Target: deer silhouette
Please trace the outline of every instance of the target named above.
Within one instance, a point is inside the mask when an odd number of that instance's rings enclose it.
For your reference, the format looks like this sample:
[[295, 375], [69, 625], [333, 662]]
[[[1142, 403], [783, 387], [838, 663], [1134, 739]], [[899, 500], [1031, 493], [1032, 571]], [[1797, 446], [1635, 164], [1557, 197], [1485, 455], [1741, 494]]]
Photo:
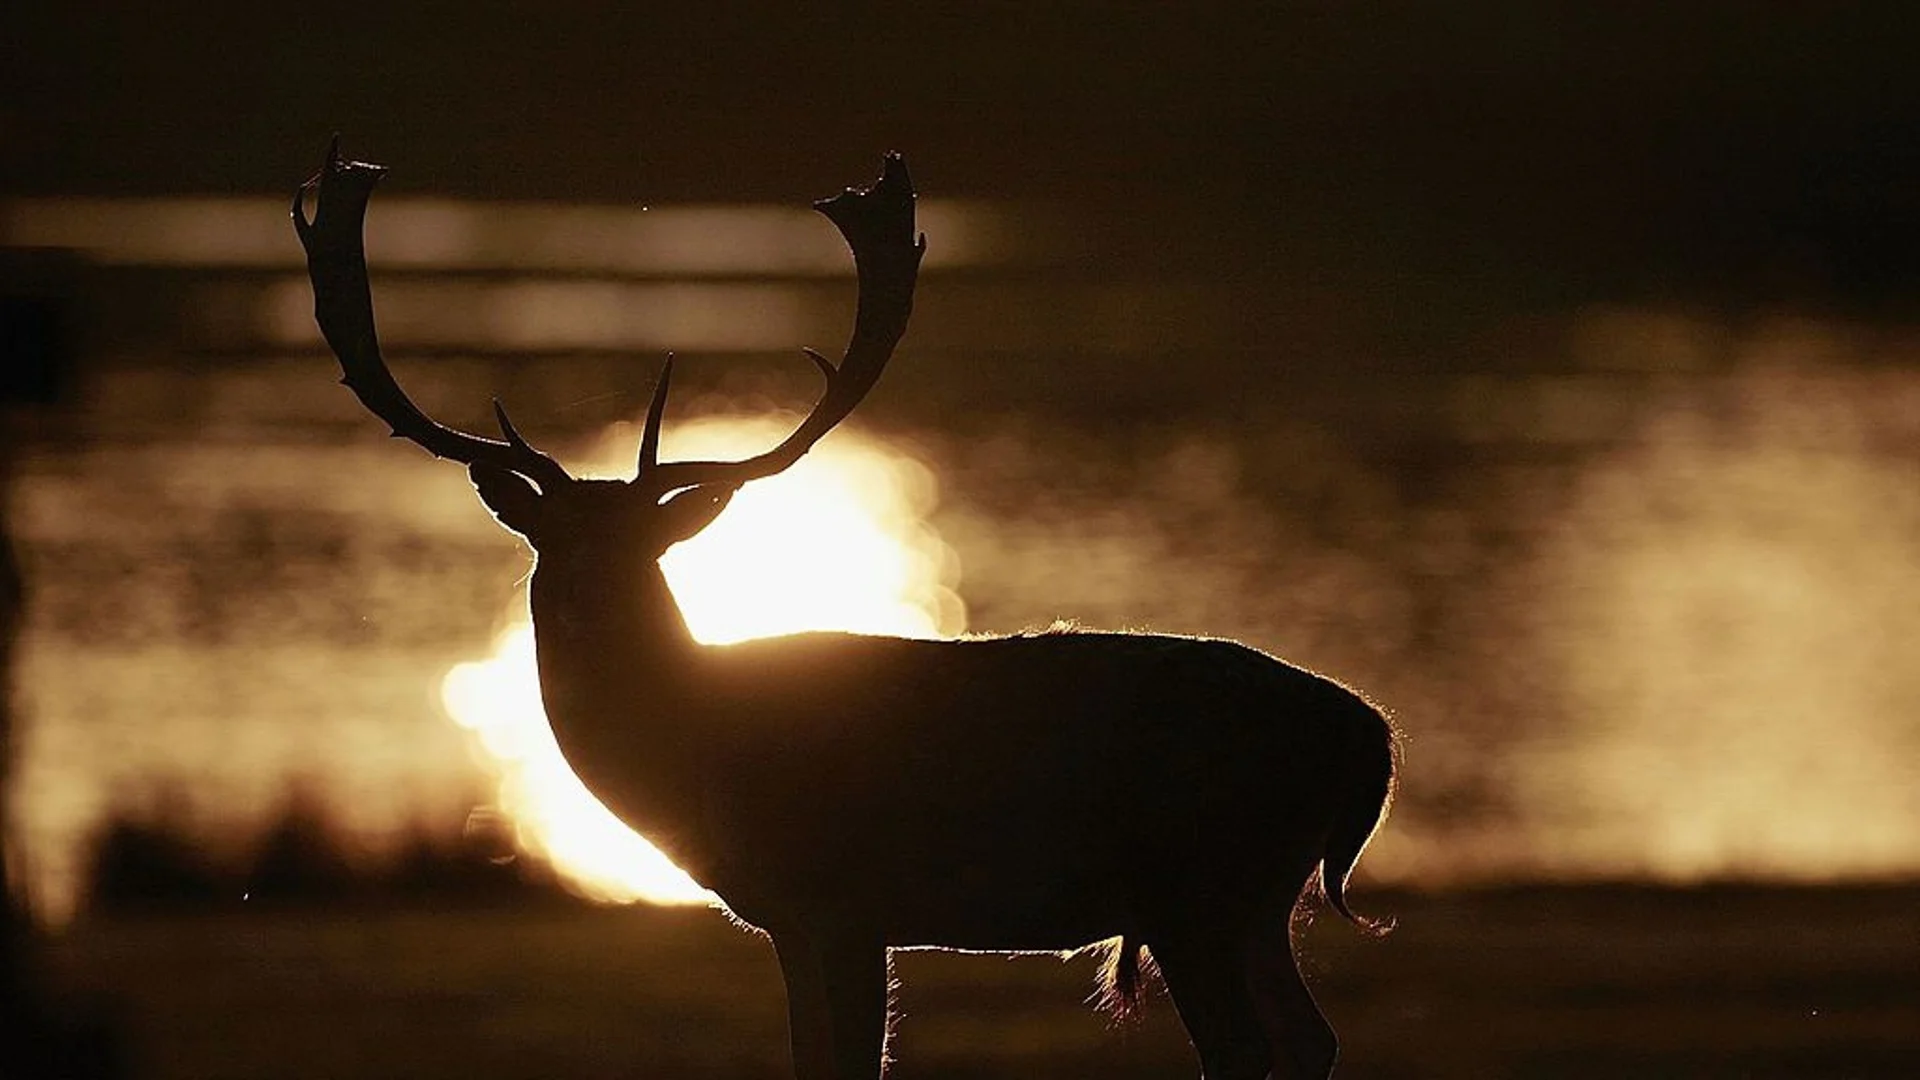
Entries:
[[886, 1069], [890, 948], [932, 947], [1001, 952], [1068, 950], [1118, 938], [1102, 976], [1122, 1008], [1140, 994], [1141, 948], [1149, 948], [1210, 1080], [1328, 1076], [1338, 1044], [1298, 973], [1290, 945], [1291, 913], [1312, 880], [1347, 919], [1346, 878], [1385, 814], [1395, 782], [1396, 738], [1381, 712], [1340, 684], [1231, 641], [1158, 635], [1064, 631], [938, 641], [821, 632], [709, 647], [691, 637], [657, 560], [713, 521], [743, 484], [783, 471], [854, 409], [875, 383], [905, 331], [925, 240], [915, 235], [914, 192], [901, 157], [887, 156], [878, 182], [816, 203], [851, 248], [859, 289], [852, 337], [839, 364], [806, 350], [827, 380], [823, 396], [790, 436], [762, 455], [735, 462], [657, 460], [673, 364], [670, 356], [651, 397], [632, 481], [577, 479], [522, 438], [496, 401], [502, 442], [456, 431], [427, 418], [394, 382], [377, 344], [362, 236], [369, 197], [385, 168], [341, 158], [336, 142], [320, 172], [294, 193], [292, 218], [309, 260], [317, 322], [359, 400], [399, 436], [466, 466], [482, 501], [535, 551], [530, 598], [543, 706], [569, 765], [606, 806], [773, 942], [786, 985], [795, 1073], [802, 1080], [872, 1080]]

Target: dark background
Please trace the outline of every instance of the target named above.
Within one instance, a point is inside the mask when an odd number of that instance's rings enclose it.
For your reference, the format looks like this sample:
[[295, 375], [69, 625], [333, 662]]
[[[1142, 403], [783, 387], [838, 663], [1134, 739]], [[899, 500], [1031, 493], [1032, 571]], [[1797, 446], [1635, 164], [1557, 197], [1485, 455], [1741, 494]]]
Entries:
[[[936, 195], [1059, 200], [1133, 222], [1151, 240], [1122, 252], [1093, 237], [1087, 247], [1102, 258], [1207, 258], [1213, 270], [1332, 281], [1357, 290], [1464, 289], [1488, 306], [1679, 296], [1719, 303], [1890, 304], [1912, 295], [1920, 214], [1920, 81], [1911, 72], [1912, 14], [1899, 3], [1200, 5], [1191, 10], [1155, 5], [866, 5], [829, 13], [746, 7], [416, 4], [385, 11], [212, 2], [163, 13], [87, 4], [14, 4], [7, 17], [1, 189], [18, 194], [279, 193], [333, 130], [360, 156], [401, 165], [390, 188], [474, 197], [605, 202], [787, 200], [796, 191], [834, 190], [880, 147], [910, 151], [923, 189]], [[1200, 218], [1201, 237], [1162, 237], [1153, 216], [1172, 207]]]

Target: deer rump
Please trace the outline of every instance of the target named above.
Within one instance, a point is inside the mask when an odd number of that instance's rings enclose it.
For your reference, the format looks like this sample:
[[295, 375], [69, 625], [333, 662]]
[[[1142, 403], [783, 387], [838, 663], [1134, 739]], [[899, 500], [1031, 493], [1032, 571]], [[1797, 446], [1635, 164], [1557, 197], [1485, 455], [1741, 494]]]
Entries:
[[1225, 919], [1273, 902], [1276, 890], [1294, 891], [1323, 858], [1330, 897], [1345, 914], [1340, 886], [1385, 809], [1393, 766], [1388, 722], [1367, 701], [1330, 680], [1228, 640], [1075, 632], [947, 642], [812, 633], [702, 650], [701, 700], [675, 701], [660, 714], [700, 729], [673, 760], [604, 752], [581, 755], [584, 781], [601, 792], [678, 791], [651, 805], [611, 806], [744, 919], [761, 928], [828, 924], [855, 928], [880, 944], [992, 951], [1060, 950], [1119, 935], [1152, 941], [1154, 927], [1190, 921], [1202, 907]]

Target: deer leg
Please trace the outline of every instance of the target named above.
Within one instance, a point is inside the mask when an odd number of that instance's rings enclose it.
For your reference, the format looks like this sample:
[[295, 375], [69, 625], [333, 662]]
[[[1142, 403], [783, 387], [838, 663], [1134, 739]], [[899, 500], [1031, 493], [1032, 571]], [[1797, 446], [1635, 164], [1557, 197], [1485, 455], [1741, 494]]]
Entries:
[[832, 1037], [823, 976], [811, 946], [804, 939], [781, 935], [773, 938], [785, 985], [789, 1025], [789, 1037], [796, 1080], [833, 1080]]
[[1272, 1067], [1274, 1080], [1324, 1080], [1332, 1074], [1338, 1052], [1337, 1039], [1300, 975], [1291, 942], [1292, 909], [1297, 897], [1295, 892], [1284, 893], [1255, 924], [1242, 947], [1243, 968], [1259, 1022], [1272, 1049]]
[[885, 1075], [890, 1019], [891, 959], [884, 944], [863, 942], [829, 948], [823, 955], [828, 1007], [831, 1018], [838, 1080], [879, 1080]]
[[1234, 936], [1208, 931], [1200, 934], [1186, 933], [1153, 936], [1148, 943], [1167, 989], [1201, 1061], [1203, 1080], [1267, 1080], [1272, 1056], [1245, 974]]
[[774, 938], [787, 991], [791, 1042], [796, 1080], [877, 1080], [883, 1075], [887, 1021], [889, 960], [884, 946], [865, 941], [840, 941], [785, 933]]

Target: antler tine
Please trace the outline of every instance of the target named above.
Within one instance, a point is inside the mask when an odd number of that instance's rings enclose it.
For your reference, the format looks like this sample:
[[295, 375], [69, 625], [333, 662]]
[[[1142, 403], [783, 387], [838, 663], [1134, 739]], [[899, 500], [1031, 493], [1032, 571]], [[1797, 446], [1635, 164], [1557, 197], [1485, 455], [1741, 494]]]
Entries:
[[[641, 475], [635, 479], [656, 494], [698, 484], [740, 484], [786, 470], [858, 405], [877, 381], [905, 331], [910, 316], [918, 269], [925, 250], [925, 236], [915, 234], [914, 191], [904, 161], [898, 154], [888, 154], [879, 180], [869, 190], [850, 189], [814, 205], [840, 229], [854, 258], [859, 294], [853, 331], [841, 363], [836, 367], [811, 349], [805, 351], [827, 378], [826, 390], [803, 422], [774, 449], [740, 462], [676, 462], [655, 464], [643, 454]], [[650, 412], [649, 429], [657, 436], [657, 426]]]
[[[436, 456], [469, 464], [488, 464], [522, 474], [547, 489], [571, 479], [562, 466], [521, 439], [496, 403], [497, 415], [508, 441], [497, 442], [440, 425], [422, 412], [396, 383], [379, 349], [364, 250], [364, 220], [372, 189], [388, 170], [379, 165], [342, 159], [336, 134], [320, 171], [294, 191], [291, 214], [295, 230], [306, 252], [315, 301], [315, 320], [343, 369], [342, 383], [350, 388], [366, 408], [390, 426], [392, 435], [410, 440]], [[310, 221], [304, 208], [309, 191], [315, 193], [315, 210]]]
[[661, 428], [665, 406], [670, 387], [674, 361], [673, 353], [669, 353], [661, 369], [648, 410], [639, 451], [636, 476], [644, 475], [657, 465]]

